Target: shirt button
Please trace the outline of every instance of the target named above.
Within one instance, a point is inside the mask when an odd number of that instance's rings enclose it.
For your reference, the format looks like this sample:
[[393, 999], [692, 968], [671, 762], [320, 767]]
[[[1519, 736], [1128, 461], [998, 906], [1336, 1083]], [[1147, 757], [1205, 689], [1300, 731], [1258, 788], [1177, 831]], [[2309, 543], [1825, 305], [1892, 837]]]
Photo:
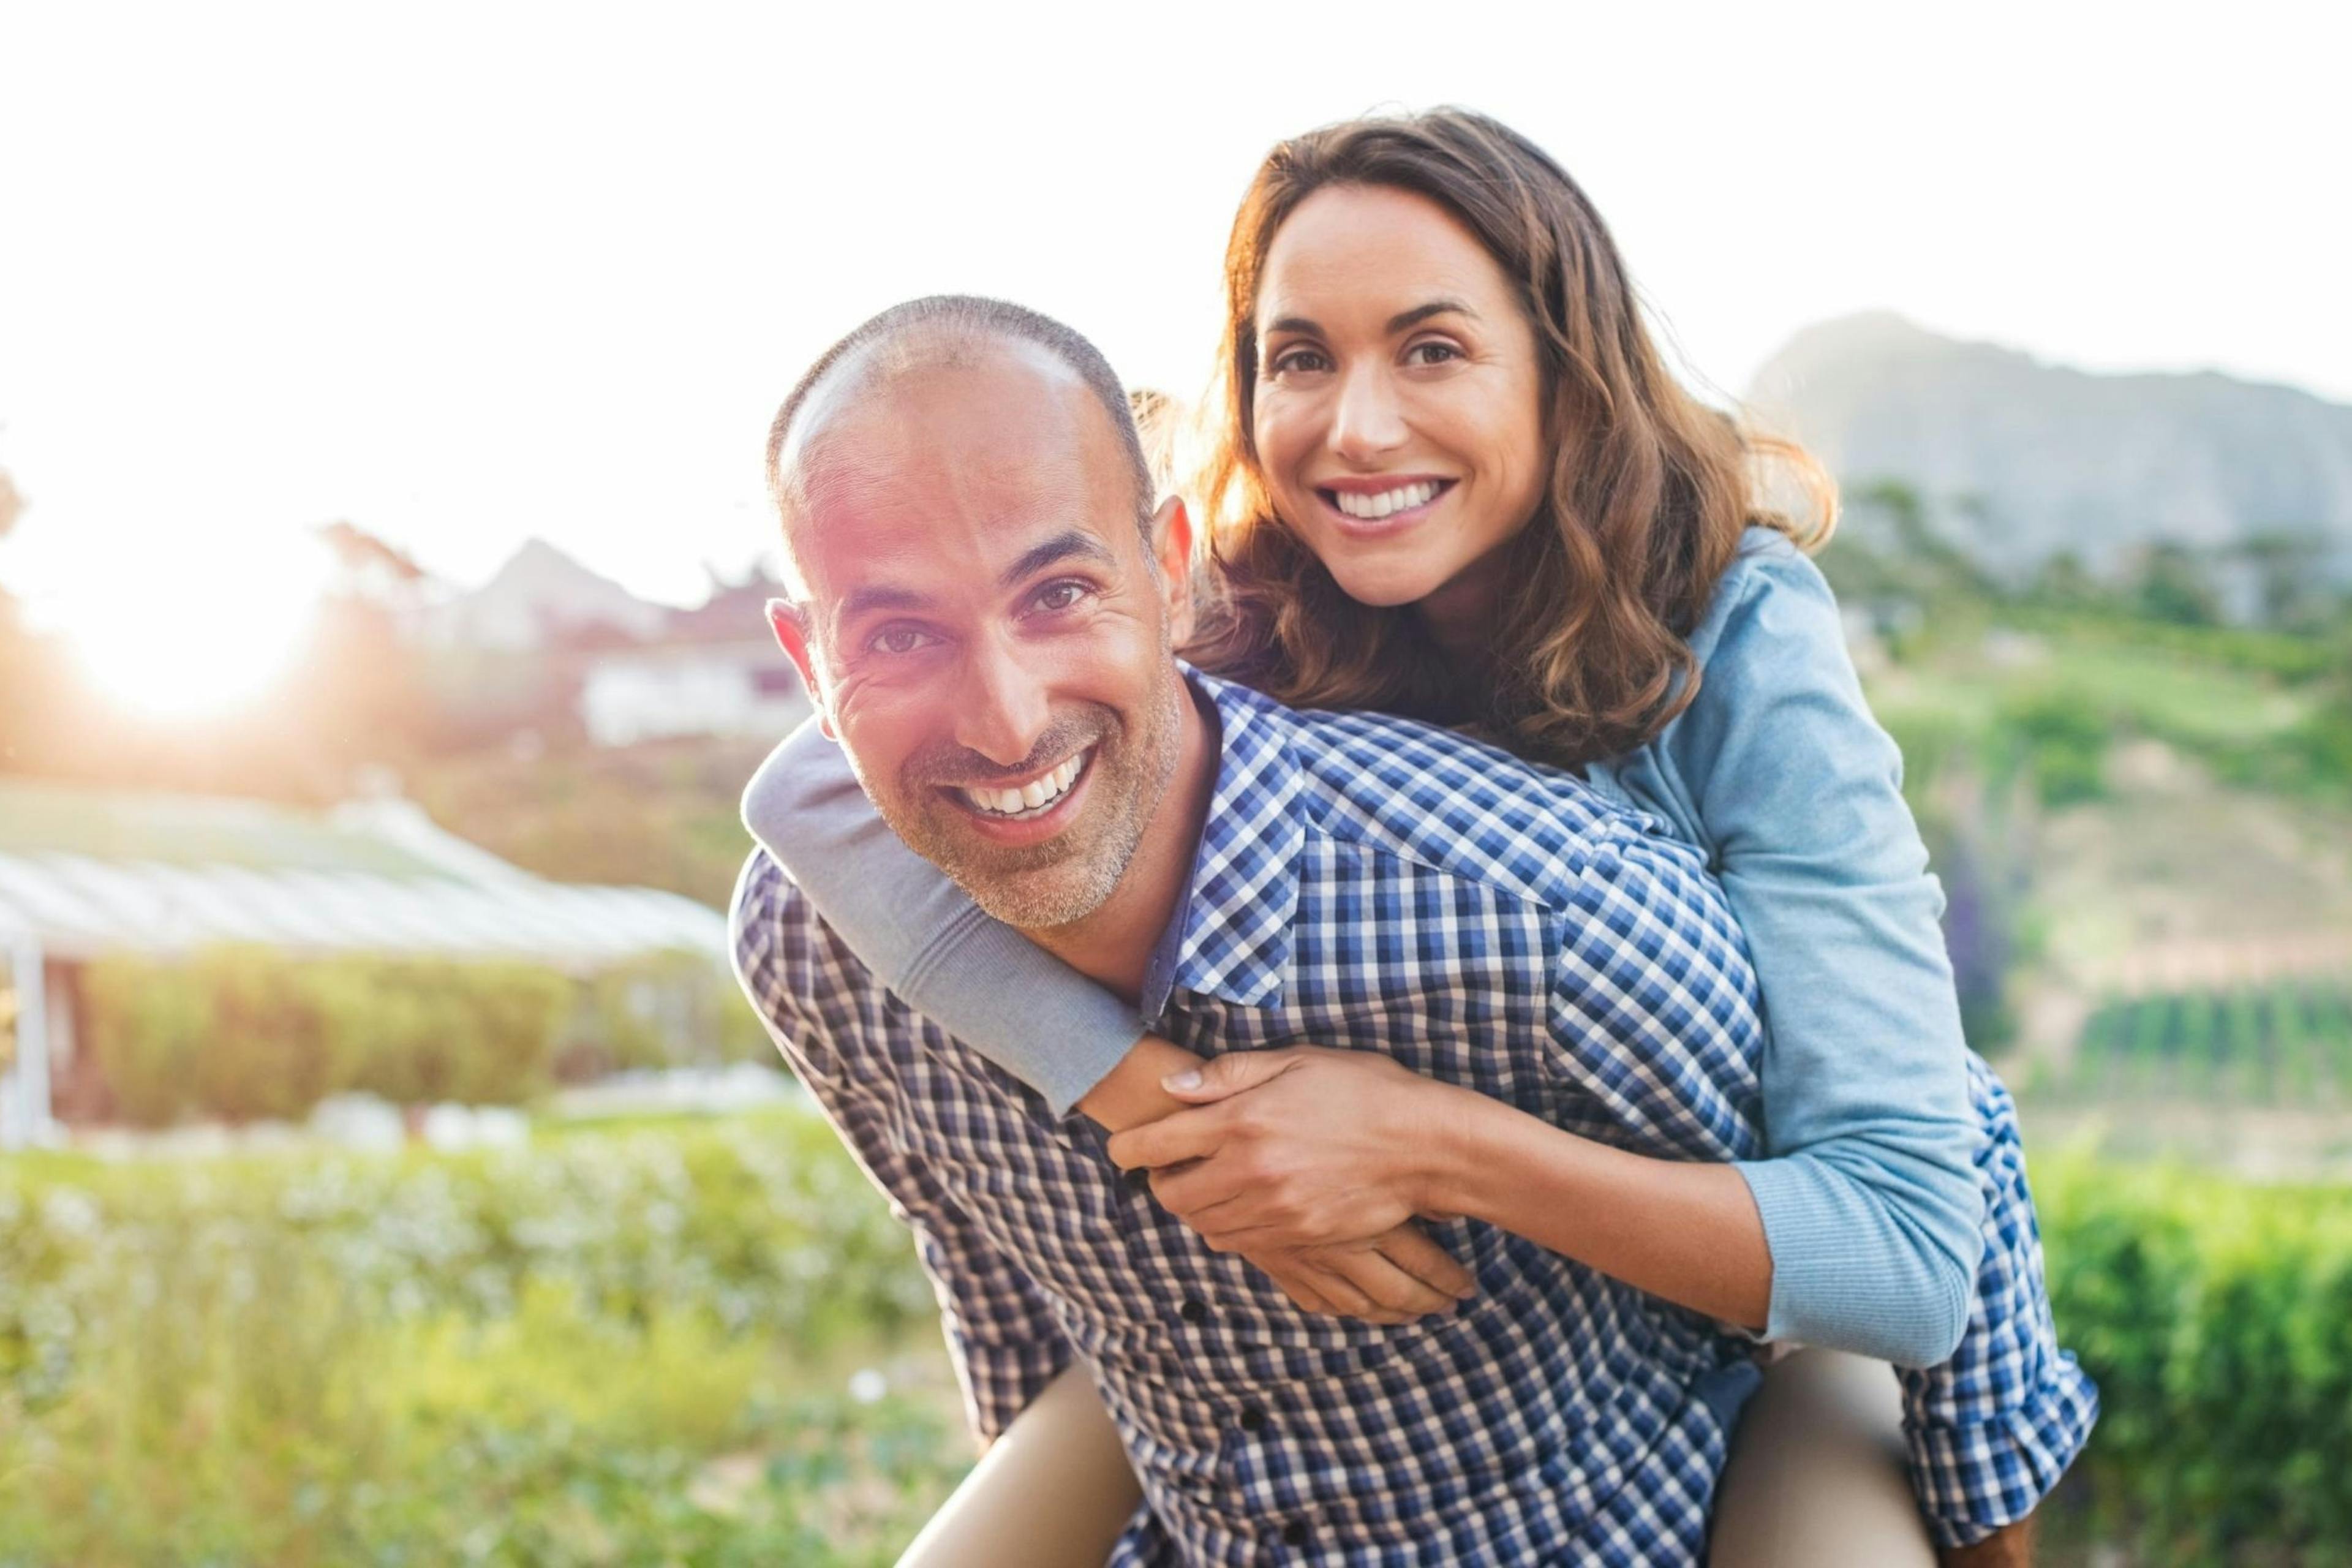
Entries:
[[1186, 1322], [1197, 1325], [1205, 1322], [1209, 1316], [1209, 1311], [1204, 1303], [1196, 1299], [1186, 1299], [1180, 1307], [1180, 1314]]
[[1284, 1543], [1293, 1548], [1303, 1547], [1307, 1543], [1309, 1532], [1306, 1522], [1294, 1521], [1286, 1526], [1281, 1533]]
[[1263, 1431], [1267, 1425], [1267, 1416], [1262, 1408], [1254, 1405], [1244, 1407], [1239, 1413], [1238, 1423], [1244, 1431], [1255, 1433]]

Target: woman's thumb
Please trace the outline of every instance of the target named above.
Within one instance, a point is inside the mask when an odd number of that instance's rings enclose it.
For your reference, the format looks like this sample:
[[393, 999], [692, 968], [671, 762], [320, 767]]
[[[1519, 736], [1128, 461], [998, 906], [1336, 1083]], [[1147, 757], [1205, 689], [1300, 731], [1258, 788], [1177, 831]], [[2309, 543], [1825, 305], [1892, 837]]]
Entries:
[[1274, 1053], [1242, 1051], [1220, 1056], [1193, 1068], [1169, 1075], [1161, 1080], [1163, 1088], [1172, 1096], [1192, 1104], [1209, 1104], [1267, 1081], [1290, 1065], [1286, 1059]]

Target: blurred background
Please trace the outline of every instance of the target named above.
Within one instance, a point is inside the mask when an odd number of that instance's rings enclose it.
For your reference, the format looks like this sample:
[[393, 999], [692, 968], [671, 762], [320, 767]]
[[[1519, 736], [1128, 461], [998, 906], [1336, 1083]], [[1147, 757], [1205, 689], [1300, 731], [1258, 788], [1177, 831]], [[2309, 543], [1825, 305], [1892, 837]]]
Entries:
[[806, 700], [761, 623], [776, 565], [759, 454], [773, 404], [824, 343], [884, 304], [949, 289], [1014, 297], [1089, 332], [1131, 381], [1189, 397], [1207, 373], [1224, 226], [1259, 155], [1278, 137], [1372, 108], [1458, 102], [1501, 116], [1560, 157], [1607, 216], [1691, 384], [1812, 447], [1843, 483], [1845, 521], [1822, 559], [1950, 900], [1946, 926], [1971, 1035], [2021, 1095], [2062, 1334], [2104, 1384], [2105, 1418], [2051, 1518], [2055, 1562], [2340, 1562], [2352, 1521], [2352, 226], [2343, 210], [2342, 20], [2258, 4], [2174, 31], [2140, 8], [1498, 8], [1364, 5], [1293, 24], [1257, 8], [877, 10], [811, 18], [766, 10], [12, 6], [0, 20], [0, 1563], [887, 1562], [971, 1459], [924, 1283], [877, 1197], [798, 1097], [724, 969], [722, 907], [745, 850], [736, 794]]

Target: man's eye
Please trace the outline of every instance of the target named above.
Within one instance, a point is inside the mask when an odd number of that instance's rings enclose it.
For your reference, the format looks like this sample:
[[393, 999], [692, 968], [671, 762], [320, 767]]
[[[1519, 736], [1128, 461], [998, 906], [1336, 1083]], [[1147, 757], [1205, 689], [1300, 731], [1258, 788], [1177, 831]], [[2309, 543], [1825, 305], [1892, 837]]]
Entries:
[[908, 654], [939, 639], [913, 626], [893, 626], [883, 628], [869, 637], [866, 647], [872, 651], [894, 655]]
[[1050, 613], [1074, 608], [1087, 597], [1088, 591], [1086, 584], [1074, 581], [1062, 581], [1046, 585], [1033, 597], [1032, 604], [1034, 608]]

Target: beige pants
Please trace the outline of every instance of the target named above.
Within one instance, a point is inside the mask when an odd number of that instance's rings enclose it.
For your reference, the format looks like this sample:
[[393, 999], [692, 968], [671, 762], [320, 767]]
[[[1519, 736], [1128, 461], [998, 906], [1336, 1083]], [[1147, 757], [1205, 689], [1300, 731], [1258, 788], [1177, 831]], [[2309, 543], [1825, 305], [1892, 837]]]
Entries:
[[[1904, 1473], [1896, 1381], [1886, 1364], [1836, 1352], [1803, 1350], [1775, 1362], [1747, 1407], [1717, 1497], [1709, 1568], [1932, 1568], [1934, 1556]], [[1140, 1497], [1108, 1416], [1085, 1373], [1073, 1367], [1026, 1409], [994, 1445], [900, 1559], [900, 1568], [1100, 1568]]]

